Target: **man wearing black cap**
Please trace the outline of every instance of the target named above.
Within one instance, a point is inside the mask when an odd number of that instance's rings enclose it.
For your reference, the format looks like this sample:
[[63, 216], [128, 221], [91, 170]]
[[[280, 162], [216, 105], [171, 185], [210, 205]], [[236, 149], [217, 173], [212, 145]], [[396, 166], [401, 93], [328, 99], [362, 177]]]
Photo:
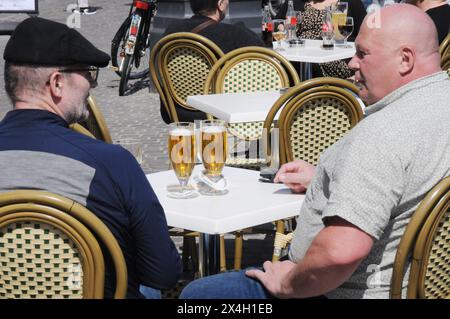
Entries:
[[[4, 167], [0, 181], [0, 192], [15, 189], [42, 189], [68, 197], [84, 205], [98, 216], [114, 234], [120, 245], [127, 263], [128, 277], [128, 297], [141, 297], [140, 285], [146, 286], [143, 291], [146, 296], [155, 296], [160, 289], [166, 289], [175, 284], [181, 272], [181, 266], [178, 253], [168, 234], [164, 211], [140, 167], [132, 155], [120, 146], [108, 144], [74, 132], [67, 126], [85, 118], [87, 99], [91, 87], [95, 87], [99, 67], [105, 67], [109, 61], [109, 56], [96, 48], [78, 32], [62, 24], [40, 18], [30, 18], [18, 25], [7, 44], [4, 52], [5, 66], [5, 89], [14, 106], [0, 123], [0, 166]], [[105, 297], [111, 297], [114, 290], [114, 270], [106, 257]]]

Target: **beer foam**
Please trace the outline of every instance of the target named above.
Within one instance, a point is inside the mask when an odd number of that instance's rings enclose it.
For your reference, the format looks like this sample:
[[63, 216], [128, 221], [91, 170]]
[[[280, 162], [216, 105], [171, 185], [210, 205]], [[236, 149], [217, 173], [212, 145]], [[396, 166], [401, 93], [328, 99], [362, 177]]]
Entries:
[[183, 128], [177, 128], [170, 131], [170, 135], [177, 136], [190, 136], [194, 135], [194, 132], [190, 130]]
[[221, 133], [225, 131], [225, 128], [221, 126], [204, 126], [206, 127], [202, 127], [202, 132], [212, 134], [217, 133]]

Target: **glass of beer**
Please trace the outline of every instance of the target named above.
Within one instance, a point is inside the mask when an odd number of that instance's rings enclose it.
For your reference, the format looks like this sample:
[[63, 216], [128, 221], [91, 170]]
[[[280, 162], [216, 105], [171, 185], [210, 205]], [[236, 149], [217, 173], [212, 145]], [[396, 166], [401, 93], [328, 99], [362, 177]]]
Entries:
[[195, 165], [196, 153], [195, 142], [194, 123], [186, 122], [176, 122], [169, 125], [168, 150], [169, 159], [172, 167], [179, 181], [179, 185], [169, 185], [167, 188], [169, 197], [176, 198], [191, 198], [196, 196], [194, 187], [187, 185]]
[[341, 34], [339, 28], [340, 25], [345, 25], [346, 23], [347, 14], [348, 10], [348, 3], [346, 2], [338, 2], [332, 6], [332, 22], [333, 26], [335, 43], [338, 45], [343, 45], [344, 43], [344, 35]]
[[206, 184], [212, 187], [200, 190], [203, 195], [222, 195], [228, 192], [224, 189], [220, 189], [221, 182], [224, 182], [225, 180], [222, 174], [222, 170], [225, 164], [227, 155], [227, 134], [225, 122], [220, 120], [203, 120], [201, 124], [200, 132], [202, 149], [202, 160], [205, 170], [201, 173], [205, 178]]

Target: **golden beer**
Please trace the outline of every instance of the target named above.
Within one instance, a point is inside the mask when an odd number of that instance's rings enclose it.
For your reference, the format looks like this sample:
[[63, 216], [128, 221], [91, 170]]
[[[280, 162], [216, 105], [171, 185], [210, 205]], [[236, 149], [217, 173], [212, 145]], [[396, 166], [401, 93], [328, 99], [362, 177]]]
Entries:
[[224, 166], [226, 160], [227, 152], [227, 137], [226, 128], [222, 126], [207, 126], [202, 128], [201, 134], [202, 148], [202, 156], [203, 164], [206, 170], [206, 174], [210, 176], [216, 176], [220, 175]]
[[169, 158], [176, 175], [180, 181], [183, 180], [188, 180], [191, 174], [195, 164], [195, 136], [193, 132], [189, 130], [181, 128], [176, 128], [170, 132], [168, 142], [168, 146]]
[[345, 25], [346, 23], [347, 13], [341, 12], [333, 12], [332, 15], [332, 23], [334, 31], [334, 35], [336, 40], [342, 40], [344, 39], [343, 35], [339, 32], [339, 25]]

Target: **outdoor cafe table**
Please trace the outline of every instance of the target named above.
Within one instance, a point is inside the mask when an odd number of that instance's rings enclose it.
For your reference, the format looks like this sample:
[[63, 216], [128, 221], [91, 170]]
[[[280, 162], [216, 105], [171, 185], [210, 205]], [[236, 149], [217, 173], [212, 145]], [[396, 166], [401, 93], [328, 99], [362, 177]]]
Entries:
[[[200, 195], [196, 198], [186, 199], [173, 199], [168, 197], [166, 188], [168, 184], [177, 184], [178, 180], [172, 170], [149, 174], [147, 176], [165, 212], [168, 225], [174, 227], [200, 232], [199, 264], [201, 277], [219, 272], [220, 248], [219, 235], [278, 220], [297, 216], [305, 195], [292, 193], [284, 184], [264, 183], [259, 181], [259, 172], [238, 168], [224, 167], [223, 174], [228, 180], [228, 194], [220, 196], [210, 196]], [[203, 169], [202, 165], [197, 165], [191, 177], [190, 183], [192, 184], [196, 175]]]
[[[306, 39], [304, 46], [296, 48], [290, 48], [286, 42], [282, 42], [282, 47], [285, 51], [276, 51], [279, 53], [291, 62], [300, 62], [301, 81], [303, 81], [311, 78], [311, 63], [325, 63], [343, 59], [351, 58], [356, 53], [354, 42], [349, 42], [347, 47], [334, 46], [333, 50], [326, 50], [321, 48], [322, 40], [310, 40]], [[278, 45], [274, 42], [274, 48]]]

